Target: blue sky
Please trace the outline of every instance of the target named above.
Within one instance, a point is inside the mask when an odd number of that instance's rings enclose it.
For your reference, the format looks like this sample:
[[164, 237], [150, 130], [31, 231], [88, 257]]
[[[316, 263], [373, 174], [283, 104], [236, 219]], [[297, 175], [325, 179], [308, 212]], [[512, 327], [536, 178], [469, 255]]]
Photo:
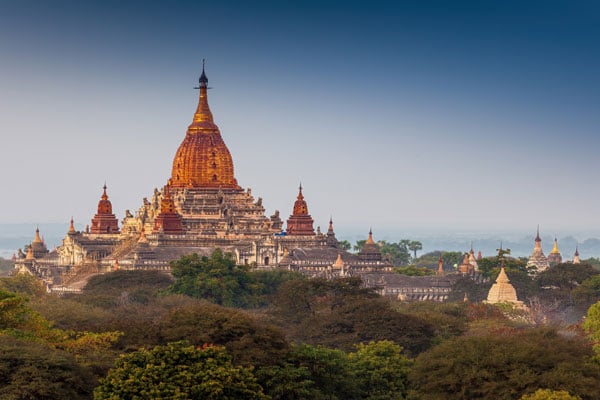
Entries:
[[600, 94], [600, 7], [590, 1], [498, 2], [298, 2], [141, 2], [12, 1], [4, 2], [0, 16], [0, 131], [3, 147], [0, 163], [3, 191], [0, 222], [66, 222], [73, 215], [79, 228], [91, 220], [105, 180], [119, 219], [168, 180], [172, 159], [196, 108], [197, 92], [193, 90], [205, 57], [210, 87], [209, 100], [216, 121], [233, 156], [238, 182], [261, 197], [269, 215], [277, 208], [285, 218], [290, 213], [300, 180], [315, 222], [324, 227], [332, 214], [337, 226], [392, 231], [534, 230], [538, 223], [553, 233], [595, 230], [598, 225]]

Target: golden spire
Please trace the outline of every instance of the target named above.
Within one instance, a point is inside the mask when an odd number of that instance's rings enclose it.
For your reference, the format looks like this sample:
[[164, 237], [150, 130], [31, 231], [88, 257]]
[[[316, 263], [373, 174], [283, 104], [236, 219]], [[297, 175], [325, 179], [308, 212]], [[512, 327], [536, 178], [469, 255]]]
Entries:
[[33, 250], [31, 245], [30, 245], [27, 252], [26, 259], [27, 260], [33, 260], [34, 258]]
[[541, 240], [539, 232], [539, 226], [538, 224], [537, 231], [537, 232], [535, 240], [535, 248], [537, 249], [541, 249]]
[[43, 241], [40, 236], [39, 231], [39, 227], [36, 227], [35, 236], [33, 243], [42, 243]]
[[333, 234], [334, 232], [333, 224], [331, 215], [330, 217], [328, 229], [328, 234]]
[[554, 242], [554, 246], [551, 252], [553, 254], [560, 254], [560, 252], [558, 248], [557, 238], [555, 238]]
[[205, 62], [203, 59], [202, 73], [199, 79], [199, 87], [196, 88], [200, 90], [199, 99], [197, 109], [194, 115], [192, 126], [197, 125], [202, 127], [213, 128], [217, 128], [214, 124], [213, 116], [209, 107], [207, 96], [208, 84], [208, 80], [205, 73]]
[[192, 122], [188, 127], [186, 134], [175, 155], [172, 166], [172, 173], [169, 184], [173, 188], [240, 188], [234, 176], [234, 169], [232, 157], [222, 138], [219, 130], [213, 119], [208, 103], [207, 95], [208, 85], [208, 80], [205, 73], [203, 64], [203, 70], [199, 81], [200, 85], [195, 89], [200, 89], [198, 105]]
[[344, 263], [343, 261], [340, 253], [338, 253], [338, 256], [336, 260], [333, 265], [334, 268], [343, 269], [344, 265]]
[[576, 247], [576, 250], [574, 254], [573, 260], [573, 264], [580, 264], [580, 255], [578, 249], [578, 244]]
[[72, 234], [76, 232], [74, 226], [74, 221], [73, 217], [71, 217], [70, 222], [70, 224], [68, 232], [70, 234]]
[[369, 234], [367, 241], [366, 240], [365, 244], [375, 244], [375, 243], [372, 236], [372, 230], [370, 227]]

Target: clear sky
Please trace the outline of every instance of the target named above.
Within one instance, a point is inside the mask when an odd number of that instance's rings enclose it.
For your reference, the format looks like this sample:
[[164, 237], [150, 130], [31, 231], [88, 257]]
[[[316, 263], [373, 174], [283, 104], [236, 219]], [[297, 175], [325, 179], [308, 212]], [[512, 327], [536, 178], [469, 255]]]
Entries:
[[300, 180], [312, 215], [323, 228], [332, 214], [337, 225], [401, 231], [424, 229], [429, 231], [523, 229], [534, 231], [537, 224], [553, 232], [597, 229], [600, 216], [599, 153], [600, 143], [600, 7], [595, 1], [484, 1], [338, 2], [188, 1], [172, 2], [132, 1], [2, 1], [0, 16], [0, 120], [1, 222], [67, 222], [72, 215], [79, 229], [92, 219], [105, 180], [118, 218], [122, 219], [125, 209], [138, 210], [142, 199], [167, 182], [174, 153], [183, 139], [197, 103], [196, 83], [205, 57], [210, 87], [209, 100], [215, 120], [233, 156], [237, 181], [261, 197], [269, 215], [277, 208], [285, 219], [290, 214]]

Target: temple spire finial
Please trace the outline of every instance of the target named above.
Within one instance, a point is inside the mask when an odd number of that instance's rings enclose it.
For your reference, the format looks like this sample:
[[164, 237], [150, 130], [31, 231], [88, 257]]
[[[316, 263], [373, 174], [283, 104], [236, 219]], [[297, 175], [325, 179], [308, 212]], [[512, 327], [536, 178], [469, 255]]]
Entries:
[[202, 71], [201, 75], [199, 79], [200, 88], [205, 88], [207, 87], [208, 81], [205, 71], [205, 59], [203, 59], [202, 62]]
[[74, 226], [74, 221], [73, 217], [71, 217], [70, 222], [70, 224], [68, 232], [70, 234], [72, 234], [76, 232]]
[[40, 236], [39, 226], [37, 226], [35, 232], [35, 237], [33, 242], [35, 243], [39, 243], [43, 242]]
[[366, 244], [375, 244], [375, 243], [372, 236], [372, 229], [370, 226], [368, 238], [366, 242]]
[[194, 88], [200, 90], [199, 100], [196, 112], [193, 121], [192, 126], [196, 126], [201, 128], [218, 129], [214, 124], [213, 116], [210, 110], [208, 103], [207, 95], [208, 83], [208, 79], [205, 72], [205, 60], [203, 59], [202, 67], [202, 71], [201, 75], [199, 79], [199, 86]]

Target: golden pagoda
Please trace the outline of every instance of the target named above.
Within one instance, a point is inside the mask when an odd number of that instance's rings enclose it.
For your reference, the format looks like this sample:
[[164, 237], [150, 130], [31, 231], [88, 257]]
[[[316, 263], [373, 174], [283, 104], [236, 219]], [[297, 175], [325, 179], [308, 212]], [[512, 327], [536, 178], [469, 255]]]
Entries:
[[558, 242], [556, 237], [554, 240], [554, 245], [551, 253], [547, 256], [550, 267], [552, 267], [562, 262], [562, 256], [558, 248]]
[[373, 239], [372, 229], [370, 228], [369, 232], [368, 237], [360, 252], [358, 253], [358, 257], [363, 260], [370, 261], [382, 261], [382, 255], [379, 248], [378, 244]]
[[232, 157], [222, 138], [218, 127], [214, 122], [212, 113], [209, 107], [207, 94], [208, 88], [208, 81], [204, 68], [204, 61], [202, 73], [199, 79], [199, 102], [191, 124], [187, 130], [186, 136], [176, 152], [173, 162], [171, 178], [169, 185], [173, 187], [192, 188], [239, 188], [237, 181], [234, 177], [234, 170]]

